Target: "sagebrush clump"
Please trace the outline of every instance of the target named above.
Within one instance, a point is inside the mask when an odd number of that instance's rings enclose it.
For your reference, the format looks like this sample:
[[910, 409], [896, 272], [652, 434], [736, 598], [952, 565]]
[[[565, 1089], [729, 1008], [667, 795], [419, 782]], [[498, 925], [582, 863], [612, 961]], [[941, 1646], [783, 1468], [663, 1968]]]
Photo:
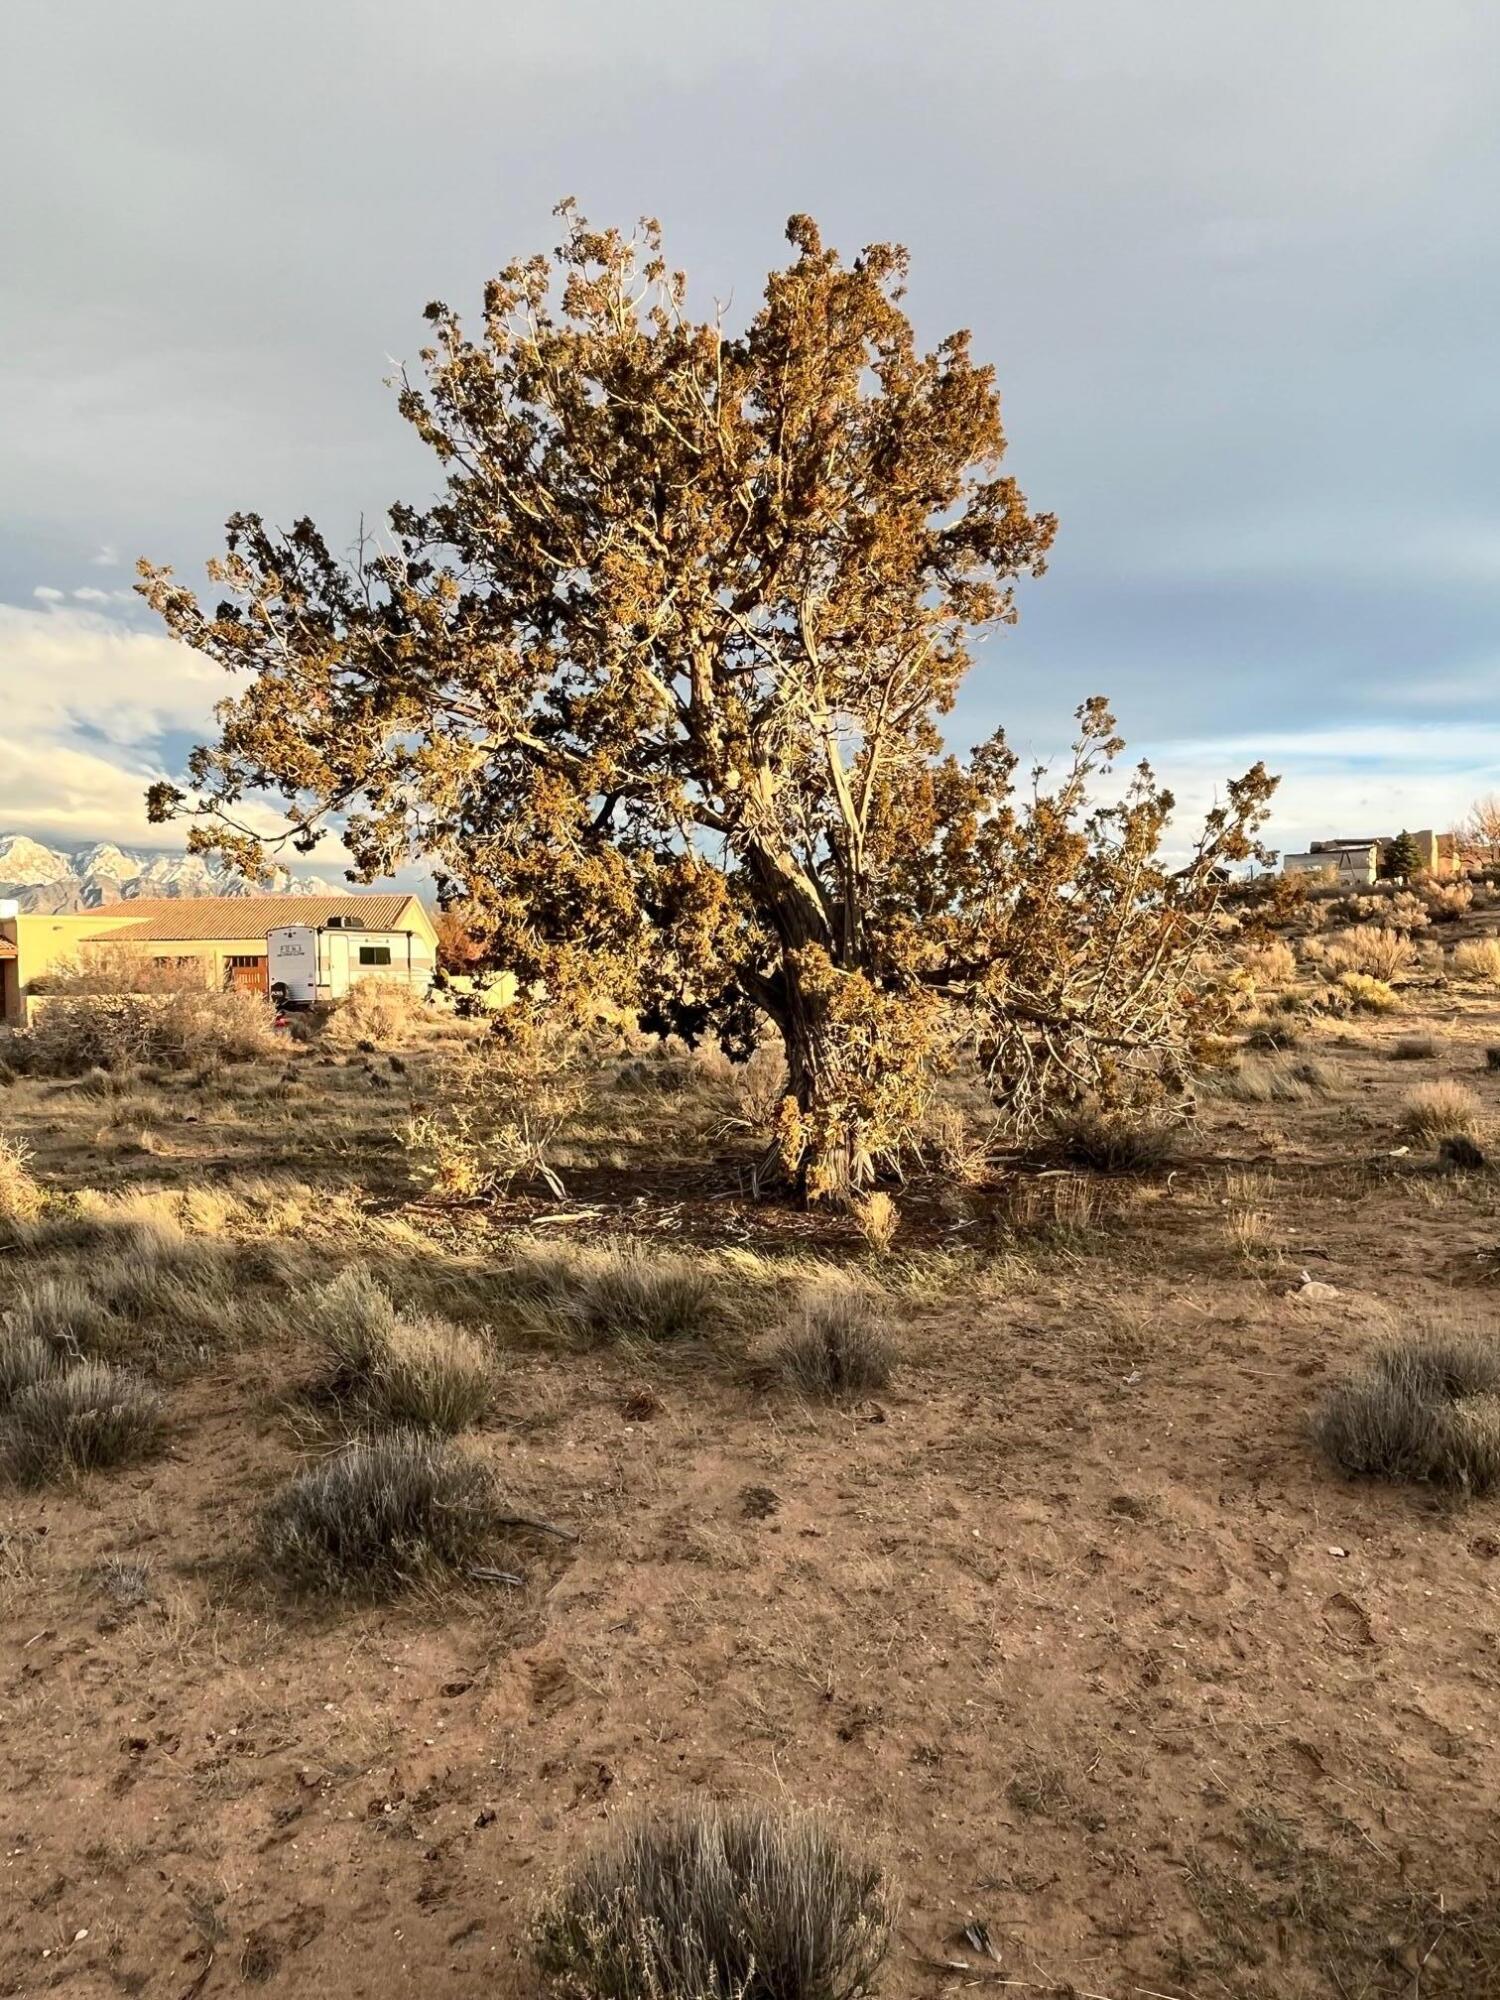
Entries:
[[1453, 971], [1472, 980], [1488, 983], [1500, 983], [1500, 938], [1489, 936], [1462, 942], [1455, 947], [1449, 961]]
[[211, 991], [199, 986], [144, 992], [94, 990], [92, 982], [59, 977], [56, 991], [47, 998], [30, 1027], [11, 1036], [8, 1053], [17, 1066], [33, 1074], [58, 1077], [84, 1076], [96, 1068], [115, 1073], [149, 1064], [177, 1070], [214, 1062], [237, 1063], [275, 1055], [282, 1049], [269, 1008], [260, 995], [236, 990]]
[[436, 1318], [408, 1319], [399, 1314], [389, 1293], [368, 1271], [352, 1266], [320, 1290], [313, 1301], [313, 1315], [326, 1356], [325, 1388], [363, 1421], [453, 1433], [476, 1421], [489, 1406], [494, 1390], [494, 1370], [488, 1349], [479, 1338]]
[[481, 1556], [497, 1530], [498, 1500], [490, 1468], [444, 1440], [419, 1432], [395, 1432], [357, 1442], [297, 1476], [272, 1499], [262, 1518], [258, 1545], [266, 1568], [294, 1589], [377, 1597], [436, 1573], [463, 1569]]
[[1149, 1173], [1169, 1164], [1181, 1148], [1181, 1125], [1160, 1108], [1113, 1108], [1086, 1102], [1054, 1118], [1050, 1131], [1056, 1150], [1069, 1164], [1111, 1174]]
[[781, 1378], [809, 1395], [828, 1398], [857, 1398], [888, 1387], [895, 1362], [895, 1348], [888, 1305], [879, 1295], [851, 1285], [831, 1283], [806, 1290], [774, 1347], [774, 1365]]
[[1377, 1351], [1364, 1373], [1334, 1386], [1325, 1397], [1313, 1425], [1316, 1438], [1331, 1461], [1347, 1474], [1453, 1485], [1474, 1493], [1486, 1492], [1500, 1480], [1500, 1343], [1464, 1335], [1429, 1334], [1396, 1341]]
[[0, 1462], [19, 1483], [34, 1484], [142, 1457], [156, 1447], [162, 1432], [163, 1408], [160, 1396], [136, 1375], [99, 1362], [85, 1361], [62, 1367], [49, 1366], [11, 1395], [0, 1424]]
[[1479, 1138], [1483, 1129], [1483, 1107], [1474, 1093], [1462, 1084], [1449, 1078], [1416, 1086], [1403, 1100], [1401, 1129], [1413, 1139], [1430, 1144], [1449, 1137]]
[[674, 1342], [706, 1333], [715, 1321], [715, 1282], [711, 1270], [687, 1257], [669, 1254], [653, 1255], [627, 1245], [583, 1262], [568, 1288], [555, 1301], [553, 1311], [564, 1326], [592, 1345], [619, 1341]]
[[538, 1969], [555, 2000], [860, 2000], [872, 1991], [896, 1921], [894, 1896], [878, 1861], [850, 1844], [821, 1816], [757, 1804], [725, 1805], [705, 1801], [684, 1803], [626, 1825], [587, 1852], [534, 1922], [533, 1940]]

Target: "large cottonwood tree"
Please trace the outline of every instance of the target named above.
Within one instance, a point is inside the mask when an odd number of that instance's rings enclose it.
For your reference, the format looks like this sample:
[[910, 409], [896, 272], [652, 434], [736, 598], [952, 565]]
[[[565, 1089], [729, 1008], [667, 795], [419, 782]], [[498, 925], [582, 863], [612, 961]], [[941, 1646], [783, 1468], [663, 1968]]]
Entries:
[[240, 676], [219, 712], [220, 738], [190, 759], [191, 792], [155, 787], [152, 816], [197, 815], [190, 841], [257, 869], [268, 847], [245, 803], [269, 792], [285, 804], [284, 840], [305, 853], [336, 820], [364, 879], [425, 856], [490, 931], [494, 954], [557, 1006], [587, 992], [735, 1041], [768, 1016], [784, 1038], [789, 1074], [780, 1148], [815, 1194], [867, 1176], [913, 1114], [923, 1079], [966, 1032], [1004, 1102], [1031, 1118], [1054, 1091], [1098, 1087], [1188, 1058], [1201, 1024], [1189, 980], [1219, 863], [1249, 854], [1271, 783], [1259, 767], [1228, 787], [1183, 875], [1165, 871], [1158, 846], [1171, 801], [1144, 769], [1114, 806], [1089, 807], [1087, 780], [1121, 748], [1102, 702], [1085, 703], [1073, 765], [1017, 803], [1014, 758], [999, 734], [964, 761], [945, 755], [936, 725], [971, 665], [973, 635], [1014, 619], [1014, 580], [1041, 572], [1055, 526], [1003, 471], [999, 392], [961, 332], [922, 353], [902, 306], [905, 253], [873, 245], [846, 267], [805, 216], [788, 224], [794, 253], [741, 333], [691, 316], [651, 223], [634, 238], [592, 229], [566, 204], [561, 247], [505, 269], [488, 287], [477, 332], [435, 304], [419, 380], [400, 380], [400, 408], [439, 461], [443, 490], [429, 507], [393, 507], [388, 536], [340, 561], [308, 520], [282, 534], [240, 514], [211, 573], [226, 599], [208, 611], [165, 570], [142, 564], [142, 590], [175, 634]]

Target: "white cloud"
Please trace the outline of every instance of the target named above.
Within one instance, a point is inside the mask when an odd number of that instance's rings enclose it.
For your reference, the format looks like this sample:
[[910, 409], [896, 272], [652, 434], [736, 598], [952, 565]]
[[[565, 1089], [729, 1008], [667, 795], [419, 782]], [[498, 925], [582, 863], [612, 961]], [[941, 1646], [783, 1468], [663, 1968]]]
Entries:
[[43, 613], [0, 603], [0, 693], [10, 738], [67, 740], [79, 734], [100, 735], [119, 746], [140, 746], [173, 729], [199, 729], [208, 723], [213, 705], [227, 690], [226, 675], [209, 661], [162, 634], [137, 630], [91, 609], [55, 608]]
[[157, 747], [166, 732], [205, 729], [213, 703], [224, 691], [224, 676], [210, 663], [162, 635], [136, 631], [96, 612], [64, 605], [62, 592], [43, 588], [35, 592], [45, 611], [0, 604], [0, 707], [7, 720], [0, 748], [0, 819], [4, 828], [62, 840], [104, 838], [180, 846], [182, 836], [171, 829], [148, 829], [143, 792], [154, 777], [166, 775]]
[[[0, 603], [0, 708], [7, 725], [0, 739], [0, 832], [24, 832], [67, 848], [101, 838], [151, 850], [184, 845], [183, 825], [152, 826], [146, 819], [144, 794], [153, 779], [181, 775], [168, 767], [165, 738], [187, 735], [200, 741], [213, 736], [213, 707], [232, 687], [222, 668], [161, 633], [136, 629], [96, 610], [59, 603], [61, 591], [45, 597], [45, 611]], [[333, 875], [349, 864], [343, 844], [330, 837], [311, 858], [285, 857], [299, 871]], [[239, 816], [271, 837], [285, 826], [272, 808], [250, 801]], [[119, 593], [92, 592], [88, 604], [106, 600]]]
[[109, 567], [117, 567], [121, 561], [116, 547], [112, 544], [105, 544], [89, 559], [94, 566]]
[[1150, 746], [1145, 754], [1180, 802], [1174, 831], [1181, 841], [1207, 807], [1223, 794], [1223, 783], [1259, 759], [1281, 777], [1266, 838], [1279, 852], [1305, 850], [1313, 838], [1393, 833], [1403, 828], [1445, 830], [1459, 820], [1477, 797], [1500, 789], [1500, 723], [1426, 725], [1364, 724], [1299, 732], [1273, 729], [1256, 738], [1242, 736], [1165, 742]]
[[32, 593], [35, 598], [47, 604], [59, 604], [65, 601], [66, 593], [59, 589], [48, 586], [37, 586]]

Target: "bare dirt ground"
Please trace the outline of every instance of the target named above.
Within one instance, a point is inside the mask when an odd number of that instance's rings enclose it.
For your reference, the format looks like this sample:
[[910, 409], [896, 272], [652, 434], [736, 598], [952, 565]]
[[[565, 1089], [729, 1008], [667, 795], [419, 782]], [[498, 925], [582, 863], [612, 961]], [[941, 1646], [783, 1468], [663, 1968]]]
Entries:
[[[401, 1209], [396, 1129], [413, 1086], [304, 1054], [231, 1090], [171, 1084], [121, 1107], [83, 1086], [11, 1085], [0, 1112], [52, 1187], [217, 1190], [294, 1173], [305, 1191], [219, 1230], [248, 1324], [174, 1379], [167, 1455], [60, 1489], [0, 1495], [0, 1992], [192, 1996], [255, 1988], [336, 1999], [534, 1993], [523, 1941], [531, 1901], [611, 1814], [695, 1788], [835, 1804], [890, 1859], [906, 1908], [881, 1989], [892, 2000], [970, 1991], [1202, 2000], [1500, 1996], [1500, 1505], [1343, 1481], [1318, 1460], [1306, 1432], [1320, 1386], [1393, 1324], [1491, 1325], [1500, 1253], [1500, 1177], [1440, 1173], [1398, 1134], [1399, 1100], [1419, 1080], [1462, 1078], [1500, 1128], [1500, 1079], [1483, 1061], [1500, 1028], [1495, 992], [1459, 985], [1409, 990], [1401, 1013], [1318, 1033], [1328, 1088], [1282, 1103], [1208, 1095], [1182, 1161], [1145, 1181], [1097, 1183], [1092, 1213], [1060, 1230], [1017, 1227], [1009, 1185], [911, 1197], [913, 1250], [882, 1267], [901, 1298], [904, 1367], [879, 1401], [833, 1410], [759, 1387], [733, 1344], [579, 1353], [509, 1348], [496, 1412], [478, 1436], [520, 1508], [577, 1528], [576, 1547], [520, 1536], [500, 1551], [525, 1589], [469, 1584], [376, 1608], [314, 1609], [275, 1593], [244, 1562], [258, 1508], [303, 1456], [281, 1399], [309, 1370], [308, 1289], [319, 1267], [362, 1254], [403, 1290], [482, 1320], [507, 1224]], [[617, 1201], [526, 1201], [536, 1231], [660, 1226], [627, 1172]], [[737, 1200], [727, 1171], [712, 1216], [721, 1243], [803, 1244], [803, 1220]], [[27, 1275], [24, 1252], [0, 1253], [0, 1307]], [[1414, 1029], [1436, 1035], [1434, 1058], [1391, 1059]], [[1337, 1296], [1295, 1296], [1305, 1271]], [[993, 1955], [958, 1933], [983, 1923]]]

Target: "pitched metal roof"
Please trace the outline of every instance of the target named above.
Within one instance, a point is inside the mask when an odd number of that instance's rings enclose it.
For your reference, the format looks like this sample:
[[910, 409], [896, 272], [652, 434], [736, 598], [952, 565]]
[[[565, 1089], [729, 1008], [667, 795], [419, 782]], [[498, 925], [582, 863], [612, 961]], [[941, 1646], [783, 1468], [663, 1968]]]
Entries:
[[[324, 925], [333, 917], [349, 917], [371, 930], [401, 930], [418, 928], [413, 916], [423, 916], [419, 899], [409, 893], [332, 896], [283, 895], [133, 899], [103, 907], [98, 916], [112, 920], [98, 934], [99, 940], [154, 941], [264, 940], [270, 928], [293, 924]], [[128, 925], [117, 920], [129, 916]]]

